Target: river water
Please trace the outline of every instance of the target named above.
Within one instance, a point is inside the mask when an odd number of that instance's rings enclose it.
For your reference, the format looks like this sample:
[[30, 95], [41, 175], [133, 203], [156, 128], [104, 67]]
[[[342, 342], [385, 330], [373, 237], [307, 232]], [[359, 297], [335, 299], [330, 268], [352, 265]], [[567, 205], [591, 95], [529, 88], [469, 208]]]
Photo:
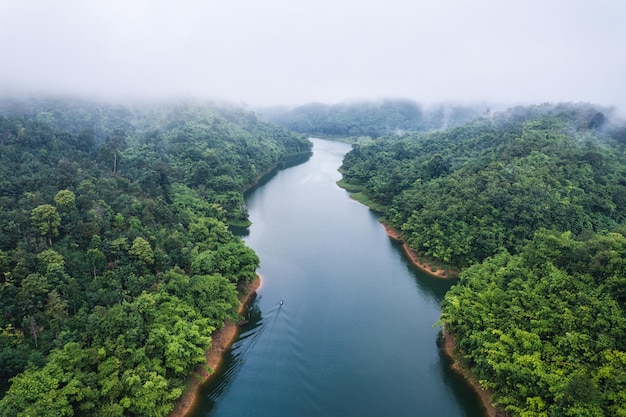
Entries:
[[342, 177], [337, 171], [350, 145], [313, 138], [314, 154], [306, 163], [280, 171], [269, 182], [250, 193], [247, 200], [252, 225], [245, 239], [260, 257], [263, 282], [249, 313], [249, 319], [218, 371], [202, 389], [199, 403], [191, 416], [254, 417], [438, 416], [453, 417], [485, 417], [478, 398], [462, 379], [448, 369], [448, 362], [436, 345], [437, 328], [433, 326], [440, 314], [439, 303], [452, 282], [431, 277], [412, 267], [398, 245], [387, 236], [375, 213], [349, 198], [349, 194], [334, 183]]

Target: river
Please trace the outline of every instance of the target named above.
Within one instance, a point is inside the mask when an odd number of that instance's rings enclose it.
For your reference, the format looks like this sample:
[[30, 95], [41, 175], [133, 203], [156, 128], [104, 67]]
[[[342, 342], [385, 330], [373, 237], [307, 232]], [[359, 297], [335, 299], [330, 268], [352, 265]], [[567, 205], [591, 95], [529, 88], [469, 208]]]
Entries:
[[433, 326], [440, 314], [439, 303], [452, 282], [431, 277], [415, 269], [403, 254], [400, 246], [388, 237], [374, 212], [349, 198], [349, 193], [334, 184], [342, 177], [337, 171], [350, 145], [313, 138], [314, 154], [306, 163], [280, 171], [272, 179], [249, 194], [247, 200], [252, 225], [245, 239], [260, 257], [263, 282], [250, 311], [250, 322], [245, 325], [218, 371], [201, 390], [199, 403], [191, 416], [260, 417], [433, 416], [458, 417], [485, 417], [478, 398], [462, 379], [448, 368], [448, 361], [435, 344], [438, 329]]

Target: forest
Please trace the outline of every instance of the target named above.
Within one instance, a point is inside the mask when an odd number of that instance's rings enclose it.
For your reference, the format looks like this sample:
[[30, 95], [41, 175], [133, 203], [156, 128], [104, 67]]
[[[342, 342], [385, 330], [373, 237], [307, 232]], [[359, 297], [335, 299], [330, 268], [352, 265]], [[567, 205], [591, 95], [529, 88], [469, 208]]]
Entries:
[[455, 127], [482, 115], [489, 110], [487, 106], [464, 105], [456, 104], [433, 104], [427, 106], [407, 99], [387, 99], [376, 101], [366, 101], [344, 102], [332, 105], [317, 103], [307, 104], [290, 109], [286, 108], [268, 108], [260, 110], [261, 114], [268, 120], [296, 132], [305, 133], [309, 135], [336, 138], [359, 137], [363, 136], [376, 138], [381, 136], [402, 134], [406, 132], [423, 131]]
[[626, 416], [626, 128], [609, 109], [589, 104], [546, 104], [513, 108], [499, 112], [444, 106], [430, 108], [399, 100], [330, 106], [314, 104], [260, 116], [240, 106], [189, 101], [115, 104], [71, 98], [0, 99], [0, 416], [166, 416], [204, 359], [213, 332], [229, 320], [237, 320], [238, 284], [254, 279], [260, 259], [231, 232], [231, 226], [249, 225], [244, 193], [293, 156], [309, 156], [312, 146], [304, 135], [287, 130], [334, 137], [364, 136], [343, 159], [341, 186], [353, 192], [353, 197], [382, 212], [383, 222], [401, 233], [404, 241], [434, 267], [462, 270], [458, 280], [442, 301], [441, 327], [454, 338], [464, 363], [493, 395], [493, 401], [505, 415], [524, 417], [565, 416]]
[[255, 279], [259, 260], [255, 253], [230, 231], [230, 226], [249, 224], [243, 193], [284, 162], [289, 156], [310, 154], [311, 145], [306, 137], [262, 121], [246, 108], [222, 104], [178, 101], [155, 104], [115, 104], [64, 97], [4, 98], [0, 101], [0, 379], [0, 416], [166, 416], [204, 359], [214, 330], [221, 328], [226, 320], [237, 320], [238, 284]]
[[448, 292], [442, 304], [441, 326], [457, 341], [457, 350], [483, 386], [493, 391], [493, 401], [506, 415], [529, 417], [552, 416], [626, 416], [626, 169], [626, 128], [614, 120], [610, 110], [587, 104], [545, 104], [508, 109], [504, 112], [486, 115], [462, 126], [444, 131], [416, 133], [356, 144], [344, 160], [341, 185], [354, 192], [356, 198], [382, 211], [384, 222], [401, 233], [408, 246], [440, 268], [461, 268], [459, 282]]

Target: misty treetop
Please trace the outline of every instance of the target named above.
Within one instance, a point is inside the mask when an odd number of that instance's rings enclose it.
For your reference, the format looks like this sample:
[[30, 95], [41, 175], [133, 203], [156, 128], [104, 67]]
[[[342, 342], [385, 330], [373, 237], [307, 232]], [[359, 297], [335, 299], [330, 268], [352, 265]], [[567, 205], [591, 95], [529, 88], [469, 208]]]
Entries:
[[107, 104], [78, 100], [45, 98], [28, 100], [5, 100], [0, 102], [0, 376], [3, 397], [0, 401], [1, 416], [33, 415], [162, 416], [168, 413], [211, 344], [211, 333], [229, 319], [236, 319], [237, 283], [254, 279], [259, 260], [255, 253], [229, 231], [228, 225], [248, 223], [243, 193], [290, 155], [310, 153], [311, 143], [304, 137], [258, 120], [254, 114], [241, 108], [189, 103], [174, 103], [148, 106]]
[[264, 109], [262, 113], [269, 120], [296, 132], [333, 137], [358, 137], [362, 136], [377, 137], [394, 134], [402, 134], [413, 131], [423, 131], [437, 129], [444, 129], [457, 126], [484, 114], [486, 107], [449, 104], [442, 104], [425, 106], [410, 100], [391, 99], [376, 101], [347, 102], [331, 105], [312, 103], [296, 107], [292, 109], [278, 108]]

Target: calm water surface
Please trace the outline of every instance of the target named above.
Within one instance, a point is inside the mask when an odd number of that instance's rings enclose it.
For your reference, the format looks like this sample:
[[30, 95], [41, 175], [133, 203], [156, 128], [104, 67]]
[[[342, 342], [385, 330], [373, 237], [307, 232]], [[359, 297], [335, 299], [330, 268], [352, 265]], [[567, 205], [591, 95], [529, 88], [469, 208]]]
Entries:
[[436, 346], [437, 328], [432, 327], [439, 317], [439, 303], [451, 283], [420, 273], [408, 263], [399, 246], [388, 237], [372, 211], [349, 198], [349, 194], [334, 183], [342, 177], [337, 170], [350, 145], [314, 139], [314, 155], [305, 163], [279, 172], [266, 184], [252, 192], [247, 199], [252, 225], [245, 239], [260, 257], [263, 283], [249, 313], [251, 322], [241, 328], [241, 333], [218, 372], [203, 388], [200, 402], [192, 416], [269, 416], [274, 417], [325, 416], [410, 416], [483, 417], [484, 413], [471, 389], [447, 368], [447, 362]]

